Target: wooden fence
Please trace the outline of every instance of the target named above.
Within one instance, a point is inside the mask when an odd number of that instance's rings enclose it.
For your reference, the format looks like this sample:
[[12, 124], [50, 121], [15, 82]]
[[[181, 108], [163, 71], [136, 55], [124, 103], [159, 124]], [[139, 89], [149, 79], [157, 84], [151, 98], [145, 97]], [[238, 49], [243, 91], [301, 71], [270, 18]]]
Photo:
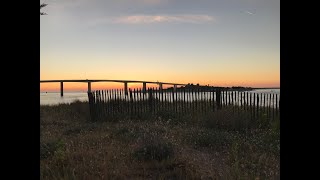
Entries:
[[269, 119], [273, 119], [280, 115], [280, 95], [276, 94], [256, 93], [248, 91], [227, 91], [219, 89], [204, 90], [198, 89], [178, 89], [175, 91], [172, 89], [161, 90], [154, 88], [150, 88], [145, 91], [141, 89], [130, 89], [126, 92], [123, 90], [118, 89], [112, 90], [99, 90], [88, 93], [90, 107], [91, 121], [111, 121], [115, 119], [139, 119], [150, 116], [164, 118], [179, 118], [189, 116], [196, 116], [200, 114], [212, 113], [224, 108], [231, 108], [234, 113], [239, 113], [244, 111], [250, 113], [251, 119], [255, 119], [265, 115]]

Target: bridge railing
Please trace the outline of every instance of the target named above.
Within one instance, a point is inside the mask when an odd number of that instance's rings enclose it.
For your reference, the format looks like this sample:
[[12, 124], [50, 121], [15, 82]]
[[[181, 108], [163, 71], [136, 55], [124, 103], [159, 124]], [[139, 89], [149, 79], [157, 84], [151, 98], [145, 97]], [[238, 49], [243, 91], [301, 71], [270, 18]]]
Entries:
[[174, 89], [176, 89], [178, 85], [183, 86], [188, 84], [171, 83], [165, 82], [157, 82], [147, 81], [129, 80], [90, 80], [86, 79], [88, 80], [40, 80], [40, 83], [60, 83], [60, 90], [61, 98], [64, 94], [64, 87], [63, 89], [64, 83], [70, 82], [75, 83], [75, 82], [80, 83], [87, 83], [88, 87], [88, 88], [87, 92], [90, 93], [91, 91], [91, 83], [98, 82], [110, 82], [123, 83], [124, 85], [124, 90], [127, 94], [128, 88], [128, 83], [142, 83], [143, 85], [143, 91], [146, 91], [147, 84], [158, 84], [160, 89], [162, 89], [163, 85], [173, 85]]

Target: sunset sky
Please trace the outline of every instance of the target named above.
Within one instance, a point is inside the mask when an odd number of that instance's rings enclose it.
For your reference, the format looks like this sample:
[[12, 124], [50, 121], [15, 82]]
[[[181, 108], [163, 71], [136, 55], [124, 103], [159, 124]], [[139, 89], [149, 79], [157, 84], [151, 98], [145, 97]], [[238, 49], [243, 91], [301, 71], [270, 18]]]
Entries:
[[[49, 15], [40, 16], [40, 80], [63, 79], [105, 79], [138, 80], [186, 83], [220, 86], [280, 87], [280, 0], [275, 0], [43, 0], [39, 3], [45, 3], [49, 5], [41, 10]], [[117, 83], [93, 83], [93, 88], [120, 88], [124, 85]], [[64, 86], [66, 90], [77, 90], [86, 89], [86, 84], [66, 83]], [[41, 90], [59, 90], [59, 83], [41, 84]]]

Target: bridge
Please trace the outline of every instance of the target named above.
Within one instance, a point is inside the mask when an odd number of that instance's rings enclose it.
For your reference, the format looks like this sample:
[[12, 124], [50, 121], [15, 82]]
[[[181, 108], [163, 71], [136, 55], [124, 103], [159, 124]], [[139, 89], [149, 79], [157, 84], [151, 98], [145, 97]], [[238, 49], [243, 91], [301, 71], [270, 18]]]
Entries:
[[163, 85], [173, 85], [174, 87], [174, 89], [175, 91], [178, 85], [184, 86], [188, 84], [173, 83], [163, 82], [144, 81], [132, 80], [91, 80], [85, 79], [87, 80], [40, 80], [40, 83], [55, 83], [60, 82], [60, 95], [63, 96], [63, 83], [70, 82], [88, 83], [88, 92], [91, 92], [91, 83], [96, 82], [114, 82], [123, 83], [125, 92], [126, 94], [128, 91], [128, 83], [142, 83], [143, 85], [143, 92], [146, 92], [146, 85], [149, 84], [158, 84], [159, 86], [159, 90], [162, 90]]

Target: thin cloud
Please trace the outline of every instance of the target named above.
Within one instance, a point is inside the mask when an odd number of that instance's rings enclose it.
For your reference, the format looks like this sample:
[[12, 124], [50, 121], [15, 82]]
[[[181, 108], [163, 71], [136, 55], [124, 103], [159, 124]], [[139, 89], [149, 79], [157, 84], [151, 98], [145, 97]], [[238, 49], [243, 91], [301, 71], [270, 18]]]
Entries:
[[131, 16], [125, 16], [119, 17], [112, 19], [112, 23], [129, 24], [140, 24], [159, 23], [202, 23], [215, 21], [213, 17], [208, 15], [133, 15]]
[[155, 4], [159, 4], [163, 2], [166, 2], [166, 0], [142, 0], [143, 3]]
[[251, 15], [254, 15], [254, 13], [247, 11], [244, 12]]

